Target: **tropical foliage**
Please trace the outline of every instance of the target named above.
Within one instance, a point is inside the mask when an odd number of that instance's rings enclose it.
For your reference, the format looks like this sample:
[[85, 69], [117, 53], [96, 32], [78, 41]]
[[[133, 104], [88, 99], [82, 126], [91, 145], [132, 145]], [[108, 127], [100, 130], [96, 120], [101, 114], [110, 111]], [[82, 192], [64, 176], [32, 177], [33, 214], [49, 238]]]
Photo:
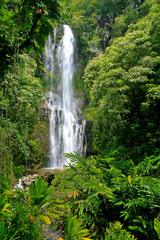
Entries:
[[53, 31], [53, 22], [60, 17], [60, 5], [57, 0], [31, 1], [22, 1], [16, 0], [12, 1], [8, 0], [2, 0], [0, 6], [0, 62], [0, 161], [0, 169], [1, 173], [0, 182], [2, 182], [2, 187], [14, 180], [14, 174], [17, 178], [24, 174], [22, 170], [20, 174], [15, 173], [17, 165], [22, 165], [21, 169], [24, 170], [23, 166], [27, 167], [27, 168], [37, 164], [40, 165], [41, 161], [44, 156], [42, 146], [41, 136], [36, 138], [36, 128], [38, 124], [40, 130], [45, 125], [39, 121], [39, 117], [37, 113], [37, 107], [39, 102], [43, 96], [42, 87], [43, 83], [38, 76], [40, 76], [42, 71], [41, 68], [45, 40], [48, 36], [49, 33]]
[[135, 25], [131, 24], [125, 36], [115, 39], [112, 45], [106, 49], [105, 53], [92, 60], [85, 70], [85, 91], [89, 102], [88, 106], [85, 110], [87, 119], [93, 122], [93, 126], [92, 130], [93, 136], [93, 149], [97, 151], [110, 151], [113, 147], [126, 146], [128, 153], [124, 155], [138, 163], [140, 157], [156, 153], [158, 152], [159, 138], [159, 121], [160, 117], [158, 109], [159, 103], [159, 72], [158, 67], [160, 63], [159, 52], [156, 46], [159, 38], [155, 39], [154, 31], [158, 28], [159, 10], [159, 6], [155, 0], [150, 8], [149, 13]]
[[51, 195], [52, 191], [52, 187], [48, 187], [47, 182], [43, 182], [43, 179], [35, 179], [35, 184], [31, 184], [29, 187], [29, 193], [27, 193], [23, 190], [18, 188], [13, 191], [12, 190], [8, 190], [3, 193], [0, 199], [0, 214], [1, 218], [0, 225], [0, 235], [1, 239], [31, 239], [35, 240], [39, 239], [43, 239], [43, 225], [45, 224], [50, 225], [53, 218], [57, 218], [62, 214], [57, 208], [59, 209], [63, 207], [58, 201], [54, 201]]
[[[132, 1], [90, 0], [65, 0], [61, 1], [53, 0], [0, 0], [0, 11], [0, 152], [0, 238], [6, 240], [11, 239], [36, 240], [45, 238], [43, 234], [44, 226], [55, 224], [55, 219], [60, 218], [56, 223], [64, 232], [64, 238], [70, 240], [78, 239], [131, 240], [158, 240], [160, 236], [160, 182], [159, 178], [160, 164], [160, 84], [160, 11], [159, 0]], [[64, 172], [56, 171], [50, 187], [41, 179], [35, 179], [35, 184], [30, 184], [28, 193], [23, 190], [13, 190], [14, 182], [23, 175], [26, 169], [41, 165], [48, 152], [48, 123], [40, 120], [38, 108], [43, 98], [44, 83], [43, 76], [43, 56], [45, 41], [55, 24], [63, 22], [71, 25], [77, 41], [77, 50], [79, 61], [79, 67], [75, 75], [74, 88], [83, 95], [85, 104], [84, 113], [87, 121], [86, 132], [88, 144], [86, 160], [77, 153], [68, 153], [64, 156], [70, 161]]]
[[65, 223], [66, 231], [66, 238], [64, 239], [69, 240], [81, 239], [85, 240], [85, 239], [89, 240], [90, 239], [85, 237], [88, 235], [89, 235], [89, 233], [88, 229], [85, 228], [80, 225], [82, 225], [82, 221], [81, 219], [77, 219], [77, 216], [71, 217], [71, 214], [69, 214], [66, 218], [66, 225]]
[[[160, 157], [154, 158], [147, 158], [139, 164], [135, 166], [131, 160], [126, 163], [125, 159], [120, 161], [116, 156], [100, 157], [91, 157], [85, 160], [80, 157], [76, 152], [72, 154], [67, 154], [67, 156], [71, 161], [69, 168], [66, 172], [64, 178], [64, 172], [62, 175], [58, 185], [57, 179], [60, 179], [60, 175], [59, 173], [52, 183], [57, 194], [58, 190], [61, 196], [61, 191], [69, 195], [66, 199], [69, 202], [72, 212], [77, 214], [85, 223], [94, 239], [102, 238], [103, 239], [129, 239], [144, 239], [148, 240], [153, 239], [158, 239], [157, 235], [159, 227], [158, 217], [160, 205], [159, 203], [160, 189], [160, 181], [158, 175], [154, 174], [159, 172]], [[134, 235], [133, 237], [130, 232]]]

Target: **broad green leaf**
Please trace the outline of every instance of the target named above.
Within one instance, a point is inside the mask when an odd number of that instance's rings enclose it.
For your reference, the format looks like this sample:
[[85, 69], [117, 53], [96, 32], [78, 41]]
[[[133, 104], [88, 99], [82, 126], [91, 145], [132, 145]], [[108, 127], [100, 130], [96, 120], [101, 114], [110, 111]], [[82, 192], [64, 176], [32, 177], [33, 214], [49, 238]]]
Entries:
[[154, 228], [156, 231], [158, 235], [158, 236], [160, 240], [160, 222], [156, 217], [154, 220]]
[[51, 222], [48, 216], [42, 215], [40, 215], [41, 220], [42, 220], [46, 223], [44, 224], [50, 225], [51, 223]]

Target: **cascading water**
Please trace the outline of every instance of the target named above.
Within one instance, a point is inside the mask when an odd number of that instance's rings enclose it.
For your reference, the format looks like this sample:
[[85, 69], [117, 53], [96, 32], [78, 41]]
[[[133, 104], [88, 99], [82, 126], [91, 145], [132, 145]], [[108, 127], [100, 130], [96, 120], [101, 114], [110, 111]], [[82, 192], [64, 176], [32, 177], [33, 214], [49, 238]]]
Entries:
[[[78, 101], [74, 98], [73, 93], [72, 85], [74, 70], [74, 48], [75, 40], [72, 31], [68, 25], [63, 25], [64, 32], [63, 37], [58, 48], [56, 42], [56, 30], [54, 33], [54, 40], [52, 40], [51, 35], [46, 43], [45, 50], [45, 68], [49, 75], [51, 90], [45, 94], [45, 99], [47, 107], [50, 109], [50, 161], [47, 167], [54, 168], [62, 168], [64, 164], [68, 163], [67, 159], [64, 157], [64, 153], [69, 153], [75, 151], [79, 153], [84, 157], [85, 151], [84, 134], [85, 124], [85, 120], [80, 118], [80, 110], [78, 105]], [[57, 82], [57, 86], [53, 88], [53, 81]]]

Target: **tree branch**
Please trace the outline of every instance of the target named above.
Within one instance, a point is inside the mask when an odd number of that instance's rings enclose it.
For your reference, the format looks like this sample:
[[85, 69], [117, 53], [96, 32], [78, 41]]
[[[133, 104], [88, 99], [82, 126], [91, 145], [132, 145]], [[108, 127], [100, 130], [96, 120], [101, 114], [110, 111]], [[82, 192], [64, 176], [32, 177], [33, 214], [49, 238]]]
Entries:
[[36, 14], [36, 18], [34, 19], [33, 24], [28, 34], [28, 36], [23, 44], [20, 46], [19, 47], [20, 50], [24, 49], [24, 48], [29, 46], [30, 45], [31, 45], [32, 38], [35, 30], [37, 26], [38, 22], [42, 16], [42, 14], [38, 14], [40, 13]]

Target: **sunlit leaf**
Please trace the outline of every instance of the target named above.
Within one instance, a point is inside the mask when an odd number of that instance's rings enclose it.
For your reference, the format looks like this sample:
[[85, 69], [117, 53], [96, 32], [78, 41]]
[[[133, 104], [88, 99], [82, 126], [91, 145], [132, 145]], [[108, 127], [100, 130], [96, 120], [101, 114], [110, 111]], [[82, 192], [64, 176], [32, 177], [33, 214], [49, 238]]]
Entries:
[[42, 215], [40, 215], [41, 220], [42, 220], [46, 223], [44, 224], [50, 225], [51, 223], [51, 222], [48, 216]]

